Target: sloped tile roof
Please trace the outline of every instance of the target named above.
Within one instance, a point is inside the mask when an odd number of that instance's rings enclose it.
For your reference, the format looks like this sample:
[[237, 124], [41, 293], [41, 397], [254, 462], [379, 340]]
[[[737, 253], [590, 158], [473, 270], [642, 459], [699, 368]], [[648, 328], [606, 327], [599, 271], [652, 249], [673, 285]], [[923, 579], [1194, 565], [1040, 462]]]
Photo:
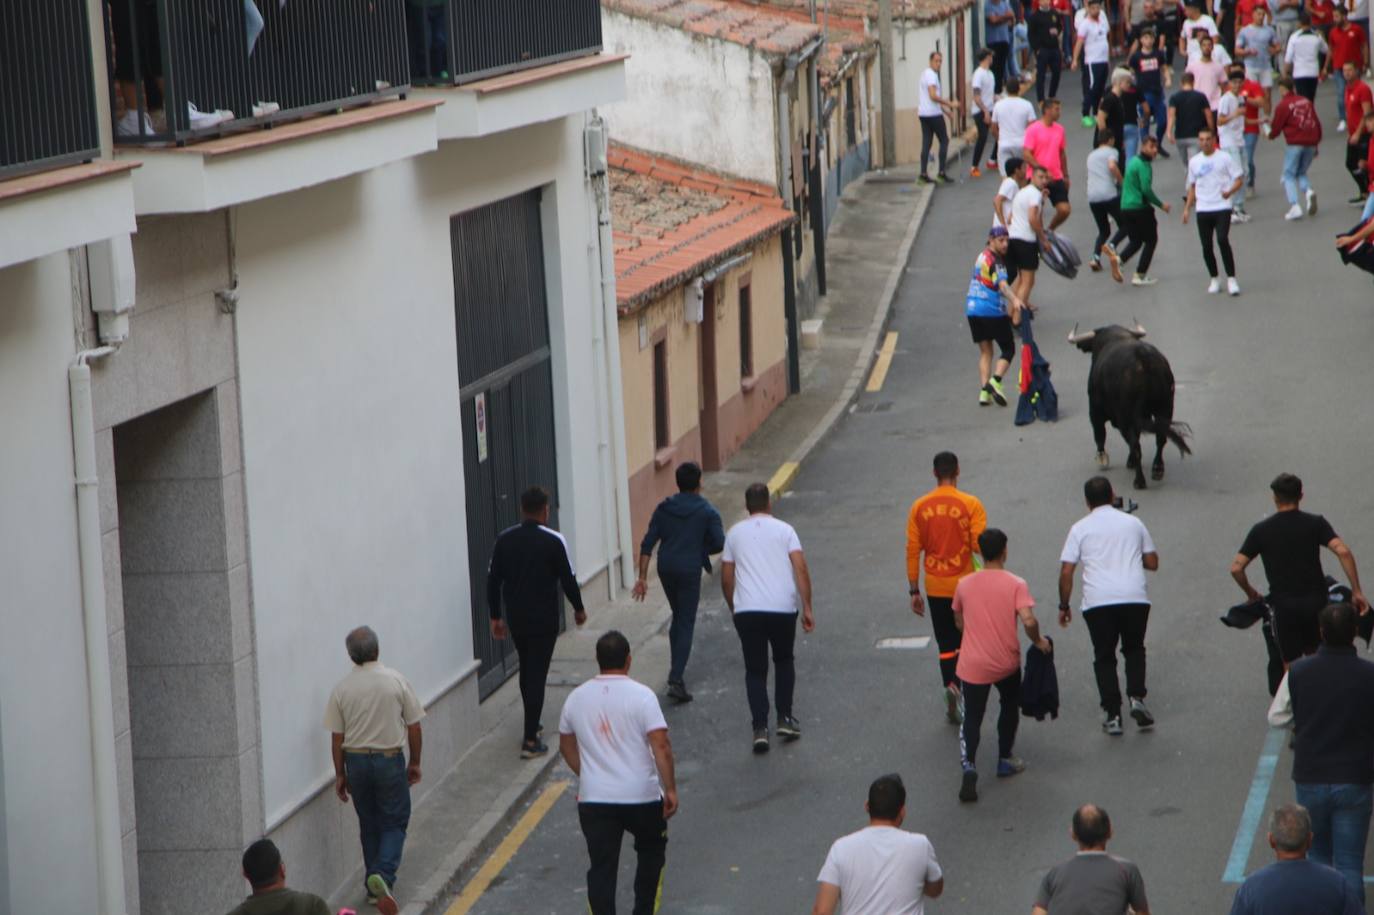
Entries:
[[[893, 0], [893, 18], [913, 21], [919, 24], [927, 24], [941, 21], [972, 6], [974, 0]], [[827, 3], [832, 20], [836, 16], [864, 19], [876, 22], [878, 15], [878, 0], [816, 0], [818, 8], [818, 19], [823, 18]], [[780, 8], [798, 10], [809, 13], [811, 0], [767, 0], [767, 4]]]
[[676, 28], [756, 49], [766, 54], [780, 56], [798, 51], [821, 34], [820, 27], [763, 5], [735, 0], [602, 0], [603, 7], [626, 15], [654, 20]]
[[612, 213], [618, 312], [624, 316], [703, 272], [778, 233], [796, 219], [773, 189], [766, 185], [717, 174], [696, 166], [614, 144], [609, 153]]

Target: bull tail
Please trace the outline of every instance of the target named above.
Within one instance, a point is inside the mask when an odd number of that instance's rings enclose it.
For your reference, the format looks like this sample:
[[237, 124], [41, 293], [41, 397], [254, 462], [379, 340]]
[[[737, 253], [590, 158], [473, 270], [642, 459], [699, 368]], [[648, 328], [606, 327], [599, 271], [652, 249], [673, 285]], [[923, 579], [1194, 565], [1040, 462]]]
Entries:
[[1184, 422], [1170, 422], [1165, 432], [1169, 441], [1176, 445], [1182, 455], [1187, 456], [1193, 454], [1187, 439], [1193, 434], [1190, 425]]

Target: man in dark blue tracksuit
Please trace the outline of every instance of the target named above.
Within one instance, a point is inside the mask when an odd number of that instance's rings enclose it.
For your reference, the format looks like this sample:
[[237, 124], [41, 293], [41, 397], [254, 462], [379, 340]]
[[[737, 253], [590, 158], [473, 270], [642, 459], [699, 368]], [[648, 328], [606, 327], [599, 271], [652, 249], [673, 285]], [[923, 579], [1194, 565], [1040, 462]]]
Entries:
[[664, 500], [656, 507], [641, 546], [637, 579], [632, 592], [634, 599], [642, 601], [646, 595], [648, 567], [655, 545], [659, 545], [658, 573], [671, 609], [673, 618], [669, 631], [671, 659], [667, 695], [680, 703], [691, 701], [692, 697], [685, 687], [684, 674], [691, 649], [703, 570], [711, 573], [710, 555], [720, 553], [724, 546], [724, 531], [719, 513], [700, 493], [702, 470], [695, 462], [685, 462], [676, 469], [678, 493]]

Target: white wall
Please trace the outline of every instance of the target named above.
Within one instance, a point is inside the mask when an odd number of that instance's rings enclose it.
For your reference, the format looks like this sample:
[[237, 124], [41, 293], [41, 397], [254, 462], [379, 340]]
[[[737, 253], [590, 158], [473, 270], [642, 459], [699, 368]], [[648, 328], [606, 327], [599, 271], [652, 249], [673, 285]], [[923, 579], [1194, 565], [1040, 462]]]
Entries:
[[349, 628], [367, 622], [380, 632], [383, 660], [407, 674], [426, 703], [448, 687], [473, 658], [449, 219], [455, 213], [545, 185], [545, 235], [564, 252], [546, 251], [563, 525], [583, 579], [606, 565], [596, 452], [590, 333], [596, 306], [586, 254], [590, 237], [579, 116], [481, 140], [444, 143], [437, 152], [349, 179], [242, 207], [237, 213], [241, 291], [238, 315], [240, 383], [268, 827], [327, 781], [331, 769], [321, 717], [328, 692], [349, 667], [342, 640]]
[[[898, 110], [917, 108], [920, 76], [929, 65], [929, 55], [939, 47], [944, 57], [941, 73], [941, 93], [946, 98], [952, 98], [958, 82], [951, 79], [954, 63], [947, 37], [947, 22], [927, 25], [919, 25], [899, 20], [894, 23], [894, 78], [896, 106]], [[970, 61], [970, 74], [973, 65]]]
[[67, 367], [75, 351], [69, 256], [64, 252], [0, 270], [0, 429], [4, 430], [0, 453], [0, 627], [5, 632], [4, 663], [0, 665], [0, 712], [4, 784], [3, 831], [8, 837], [8, 873], [23, 877], [0, 887], [0, 912], [92, 912], [97, 910], [92, 780], [82, 607], [79, 580]]
[[626, 63], [628, 99], [607, 108], [605, 114], [615, 139], [637, 147], [706, 165], [715, 170], [776, 186], [779, 180], [776, 152], [776, 95], [768, 58], [753, 49], [605, 9], [603, 13], [603, 41], [607, 52], [631, 54]]

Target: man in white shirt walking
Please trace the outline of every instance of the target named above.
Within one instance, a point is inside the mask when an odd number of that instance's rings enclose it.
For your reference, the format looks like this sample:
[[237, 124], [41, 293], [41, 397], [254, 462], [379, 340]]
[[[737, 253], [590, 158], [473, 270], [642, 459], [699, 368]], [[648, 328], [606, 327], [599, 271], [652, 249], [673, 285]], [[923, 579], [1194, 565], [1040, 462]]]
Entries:
[[1329, 48], [1321, 33], [1312, 28], [1309, 14], [1304, 10], [1298, 17], [1298, 29], [1288, 39], [1284, 57], [1285, 67], [1289, 76], [1291, 76], [1298, 94], [1314, 102], [1324, 57], [1330, 53]]
[[1082, 61], [1082, 126], [1095, 127], [1095, 114], [1106, 90], [1110, 56], [1109, 27], [1108, 18], [1103, 14], [1101, 0], [1089, 0], [1075, 18], [1075, 30], [1077, 37], [1071, 61], [1071, 69], [1078, 70]]
[[1143, 702], [1146, 695], [1145, 638], [1150, 607], [1144, 572], [1158, 570], [1158, 553], [1143, 522], [1113, 506], [1114, 494], [1109, 480], [1098, 475], [1087, 481], [1083, 490], [1090, 513], [1072, 526], [1062, 551], [1059, 581], [1059, 623], [1064, 628], [1072, 621], [1071, 599], [1075, 569], [1083, 564], [1083, 596], [1081, 608], [1094, 648], [1094, 670], [1104, 716], [1103, 731], [1112, 737], [1122, 735], [1122, 702], [1115, 654], [1119, 643], [1125, 660], [1127, 693], [1131, 715], [1141, 729], [1152, 728], [1155, 720]]
[[1023, 158], [1023, 148], [1026, 129], [1038, 116], [1032, 103], [1019, 95], [1021, 79], [1011, 75], [1004, 83], [1006, 94], [994, 103], [991, 116], [991, 130], [999, 171], [1005, 172], [1005, 163], [1012, 158]]
[[901, 830], [906, 813], [906, 791], [899, 774], [879, 776], [870, 787], [866, 807], [870, 820], [868, 827], [840, 838], [833, 843], [818, 877], [819, 887], [811, 915], [833, 915], [842, 908], [844, 915], [924, 915], [924, 899], [940, 897], [944, 887], [943, 874], [932, 845], [926, 836]]
[[929, 65], [921, 75], [918, 90], [918, 117], [922, 133], [922, 147], [918, 183], [923, 185], [932, 183], [927, 173], [933, 139], [938, 139], [939, 149], [937, 181], [941, 183], [951, 183], [946, 171], [947, 155], [949, 139], [945, 121], [946, 112], [952, 117], [959, 104], [942, 96], [939, 72], [943, 61], [942, 55], [938, 50], [930, 55]]
[[1240, 293], [1233, 253], [1229, 242], [1233, 197], [1244, 184], [1245, 168], [1228, 154], [1217, 149], [1215, 132], [1205, 128], [1198, 136], [1201, 150], [1188, 161], [1187, 195], [1182, 215], [1183, 225], [1188, 223], [1191, 209], [1196, 208], [1198, 230], [1204, 261], [1210, 277], [1208, 294], [1220, 293], [1221, 287], [1213, 245], [1214, 235], [1227, 276], [1227, 292], [1234, 297]]
[[631, 661], [629, 643], [622, 633], [612, 630], [599, 637], [595, 649], [600, 675], [577, 687], [566, 700], [560, 718], [560, 754], [578, 779], [578, 816], [591, 860], [586, 880], [590, 915], [606, 915], [615, 911], [617, 872], [622, 840], [626, 831], [634, 837], [637, 856], [634, 915], [653, 915], [661, 899], [668, 821], [678, 809], [673, 756], [666, 723], [654, 691], [628, 677]]
[[750, 517], [734, 525], [727, 533], [721, 560], [721, 577], [724, 600], [731, 611], [744, 656], [746, 688], [752, 719], [754, 753], [769, 752], [769, 701], [767, 685], [769, 651], [771, 646], [774, 669], [778, 735], [789, 742], [801, 738], [800, 724], [793, 715], [793, 695], [795, 683], [794, 648], [799, 603], [802, 628], [808, 633], [815, 629], [810, 576], [800, 541], [792, 526], [772, 516], [768, 485], [755, 482], [746, 489], [745, 502]]
[[[978, 64], [973, 72], [971, 80], [972, 94], [974, 104], [973, 117], [977, 131], [977, 136], [970, 173], [970, 177], [975, 178], [981, 177], [982, 173], [979, 167], [988, 137], [992, 111], [996, 97], [995, 85], [996, 81], [991, 69], [994, 56], [993, 51], [985, 48], [978, 52]], [[995, 142], [988, 164], [989, 168], [996, 167]]]

